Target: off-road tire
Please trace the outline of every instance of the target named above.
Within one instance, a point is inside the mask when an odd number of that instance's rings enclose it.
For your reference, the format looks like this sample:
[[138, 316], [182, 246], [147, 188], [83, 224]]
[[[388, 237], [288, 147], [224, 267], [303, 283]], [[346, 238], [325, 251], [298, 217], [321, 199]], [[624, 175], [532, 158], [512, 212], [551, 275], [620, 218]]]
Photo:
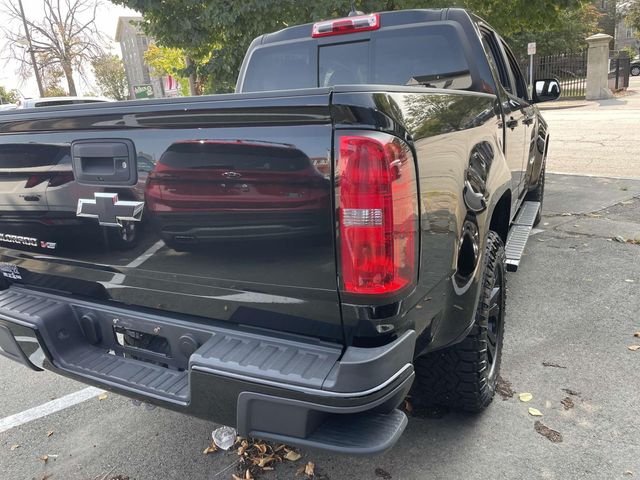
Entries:
[[[473, 326], [465, 339], [459, 343], [441, 350], [418, 357], [414, 362], [417, 384], [415, 394], [423, 404], [449, 407], [469, 412], [479, 412], [489, 405], [494, 396], [500, 369], [502, 346], [504, 334], [504, 323], [506, 292], [506, 276], [504, 244], [497, 233], [489, 231], [484, 258], [482, 288]], [[492, 327], [489, 314], [491, 298], [497, 282], [501, 290], [499, 320], [496, 327]], [[492, 358], [489, 349], [490, 333], [488, 328], [495, 328], [495, 350]]]
[[546, 160], [544, 158], [539, 180], [538, 184], [535, 189], [527, 193], [525, 200], [528, 201], [540, 202], [540, 207], [536, 216], [533, 226], [535, 227], [541, 222], [542, 216], [542, 212], [544, 196], [545, 181], [546, 175]]

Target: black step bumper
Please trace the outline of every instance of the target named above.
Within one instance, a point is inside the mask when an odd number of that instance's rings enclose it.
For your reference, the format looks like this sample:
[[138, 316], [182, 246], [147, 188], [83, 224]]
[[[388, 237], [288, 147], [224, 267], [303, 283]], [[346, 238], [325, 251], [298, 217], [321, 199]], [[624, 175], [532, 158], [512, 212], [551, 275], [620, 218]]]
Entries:
[[[412, 362], [416, 334], [410, 330], [389, 345], [373, 348], [347, 348], [307, 338], [260, 330], [216, 324], [201, 319], [166, 317], [147, 311], [124, 309], [113, 305], [88, 302], [13, 286], [0, 292], [0, 353], [35, 370], [47, 369], [79, 381], [181, 412], [227, 425], [237, 426], [238, 434], [350, 454], [368, 454], [380, 452], [393, 446], [406, 427], [407, 419], [397, 408], [407, 394], [414, 377]], [[117, 332], [127, 330], [160, 336], [168, 345], [167, 352], [162, 353], [130, 347], [119, 342]]]

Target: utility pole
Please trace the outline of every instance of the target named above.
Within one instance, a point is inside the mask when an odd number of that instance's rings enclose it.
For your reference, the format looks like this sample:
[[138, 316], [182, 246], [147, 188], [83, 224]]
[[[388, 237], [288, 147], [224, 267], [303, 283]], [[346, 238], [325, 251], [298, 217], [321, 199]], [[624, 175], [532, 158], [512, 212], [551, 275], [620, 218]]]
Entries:
[[38, 68], [34, 51], [32, 47], [31, 38], [28, 27], [22, 3], [22, 0], [18, 0], [20, 10], [25, 32], [25, 36], [27, 41], [27, 46], [29, 51], [34, 72], [40, 96], [43, 97], [44, 93], [42, 82]]

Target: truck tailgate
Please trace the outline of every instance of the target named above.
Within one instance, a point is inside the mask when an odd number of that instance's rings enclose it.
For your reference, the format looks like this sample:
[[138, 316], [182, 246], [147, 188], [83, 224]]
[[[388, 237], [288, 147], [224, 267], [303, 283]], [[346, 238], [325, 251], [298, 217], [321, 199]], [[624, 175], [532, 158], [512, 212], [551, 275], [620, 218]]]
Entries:
[[[41, 220], [37, 229], [15, 222], [15, 215], [0, 216], [0, 233], [11, 242], [0, 241], [0, 267], [9, 281], [29, 286], [140, 307], [316, 337], [341, 342], [343, 338], [336, 281], [331, 178], [332, 125], [329, 110], [330, 92], [317, 90], [312, 94], [301, 93], [282, 97], [270, 95], [228, 95], [209, 98], [120, 103], [45, 109], [7, 114], [0, 116], [0, 144], [22, 145], [68, 145], [89, 140], [111, 145], [125, 139], [134, 149], [138, 172], [136, 184], [89, 187], [77, 179], [60, 189], [55, 216]], [[141, 218], [122, 216], [120, 208], [141, 208]], [[91, 215], [77, 217], [78, 210]], [[103, 158], [94, 161], [97, 169]]]

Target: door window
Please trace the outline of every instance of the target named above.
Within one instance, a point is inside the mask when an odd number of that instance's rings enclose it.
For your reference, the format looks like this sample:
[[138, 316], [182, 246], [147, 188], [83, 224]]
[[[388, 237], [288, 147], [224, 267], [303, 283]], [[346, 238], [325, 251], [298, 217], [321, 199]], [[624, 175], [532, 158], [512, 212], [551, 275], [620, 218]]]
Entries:
[[527, 91], [526, 82], [523, 75], [521, 70], [512, 52], [503, 40], [502, 44], [508, 60], [508, 66], [511, 71], [515, 84], [516, 89], [515, 93], [519, 98], [524, 100], [528, 100], [528, 95]]
[[498, 75], [500, 83], [506, 91], [512, 94], [514, 90], [512, 87], [509, 71], [495, 38], [490, 31], [483, 31], [482, 36], [482, 40], [490, 62], [492, 63]]

